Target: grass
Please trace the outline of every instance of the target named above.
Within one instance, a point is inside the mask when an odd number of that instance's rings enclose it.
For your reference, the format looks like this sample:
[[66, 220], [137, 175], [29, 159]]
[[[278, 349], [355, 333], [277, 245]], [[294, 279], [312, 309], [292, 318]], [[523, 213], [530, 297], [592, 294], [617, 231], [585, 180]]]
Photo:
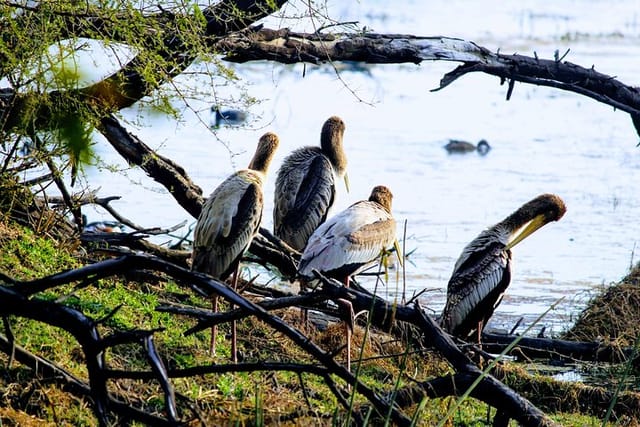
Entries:
[[[176, 392], [193, 401], [209, 425], [343, 425], [348, 417], [322, 379], [312, 374], [297, 375], [291, 372], [242, 372], [173, 379]], [[195, 296], [173, 281], [142, 282], [113, 277], [101, 280], [96, 285], [78, 289], [68, 286], [37, 295], [50, 300], [68, 294], [65, 303], [96, 319], [106, 317], [115, 307], [122, 307], [99, 328], [103, 337], [117, 330], [162, 328], [155, 335], [155, 342], [166, 365], [170, 368], [186, 368], [199, 365], [229, 363], [230, 341], [225, 338], [229, 326], [221, 325], [216, 358], [208, 354], [209, 330], [186, 337], [182, 333], [195, 323], [191, 319], [154, 311], [157, 305], [166, 302], [179, 302], [209, 308], [209, 300]], [[0, 353], [0, 425], [96, 425], [89, 400], [77, 397], [61, 389], [53, 380], [35, 378], [31, 371], [14, 362], [9, 367], [7, 355]], [[451, 372], [449, 365], [433, 352], [405, 352], [406, 346], [396, 339], [378, 331], [356, 327], [353, 336], [354, 368], [361, 352], [362, 362], [358, 375], [363, 383], [383, 393]], [[56, 246], [55, 242], [40, 238], [27, 230], [0, 223], [0, 271], [23, 280], [40, 277], [81, 265], [84, 261], [77, 253]], [[87, 379], [82, 349], [74, 339], [64, 331], [31, 320], [12, 318], [11, 323], [18, 343], [33, 352], [52, 361], [80, 378]], [[313, 363], [311, 359], [287, 339], [254, 318], [239, 321], [239, 347], [247, 361], [259, 361]], [[119, 380], [109, 382], [110, 390], [138, 407], [158, 414], [163, 411], [163, 393], [154, 381]], [[407, 412], [414, 415], [415, 426], [432, 426], [442, 419], [456, 401], [453, 397], [419, 401]], [[148, 370], [148, 365], [138, 345], [119, 345], [107, 352], [107, 364], [114, 369]], [[471, 398], [463, 401], [444, 426], [481, 426], [487, 415], [487, 406]], [[343, 331], [341, 323], [330, 323], [327, 330], [307, 330], [312, 341], [330, 352], [343, 346]], [[564, 425], [599, 425], [599, 418], [560, 413], [552, 416]], [[277, 313], [285, 320], [301, 329], [298, 309], [291, 309]], [[358, 394], [353, 403], [356, 408], [365, 402]], [[180, 408], [187, 413], [186, 404]]]

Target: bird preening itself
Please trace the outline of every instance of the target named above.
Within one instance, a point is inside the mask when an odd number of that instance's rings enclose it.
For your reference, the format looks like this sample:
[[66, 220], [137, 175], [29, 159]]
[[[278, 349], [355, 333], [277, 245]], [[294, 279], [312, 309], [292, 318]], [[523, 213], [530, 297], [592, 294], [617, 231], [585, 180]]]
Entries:
[[[398, 258], [402, 263], [402, 257], [396, 237], [396, 222], [391, 214], [392, 193], [386, 186], [375, 186], [372, 191], [369, 199], [357, 202], [325, 222], [311, 235], [302, 255], [298, 272], [304, 282], [314, 279], [313, 271], [316, 270], [324, 275], [339, 280], [348, 288], [350, 277], [362, 271], [378, 261], [385, 250], [394, 245]], [[350, 369], [351, 331], [354, 316], [351, 303], [343, 300], [340, 305], [349, 311], [346, 316], [349, 320], [345, 326], [345, 332], [347, 348], [347, 369]]]
[[465, 141], [451, 139], [444, 147], [450, 154], [455, 153], [463, 153], [477, 151], [481, 155], [486, 155], [490, 151], [491, 147], [487, 141], [483, 139], [478, 142], [477, 146], [472, 143]]
[[309, 238], [319, 225], [325, 221], [336, 197], [336, 181], [344, 177], [347, 192], [349, 190], [348, 179], [346, 172], [347, 161], [343, 148], [344, 123], [338, 116], [331, 116], [323, 125], [320, 138], [320, 147], [308, 146], [297, 149], [285, 158], [278, 172], [276, 180], [273, 217], [274, 227], [274, 234], [293, 248], [299, 251], [304, 249]]
[[502, 221], [480, 233], [480, 235], [466, 246], [456, 263], [447, 287], [447, 300], [440, 319], [441, 327], [449, 333], [465, 340], [475, 333], [479, 343], [482, 330], [498, 305], [511, 280], [512, 247], [549, 222], [558, 221], [566, 212], [565, 204], [560, 197], [552, 194], [543, 194], [526, 203]]
[[[263, 207], [263, 185], [268, 168], [279, 142], [278, 136], [273, 133], [266, 133], [260, 138], [257, 149], [247, 169], [237, 171], [219, 185], [204, 203], [194, 231], [192, 270], [206, 273], [221, 281], [233, 274], [232, 284], [235, 291], [237, 287], [239, 264], [242, 256], [259, 230]], [[235, 322], [232, 322], [232, 358], [237, 362], [237, 353], [235, 331]], [[215, 354], [216, 326], [212, 330], [211, 353]], [[213, 312], [217, 311], [217, 295], [212, 295]]]

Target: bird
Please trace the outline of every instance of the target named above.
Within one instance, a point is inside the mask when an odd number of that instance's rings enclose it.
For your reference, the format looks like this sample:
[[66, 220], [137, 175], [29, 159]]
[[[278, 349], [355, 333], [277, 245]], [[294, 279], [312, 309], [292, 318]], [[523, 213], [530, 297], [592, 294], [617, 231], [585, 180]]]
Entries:
[[450, 154], [455, 153], [463, 153], [476, 151], [482, 155], [486, 155], [491, 148], [488, 142], [484, 139], [480, 140], [477, 145], [477, 146], [472, 143], [465, 141], [459, 140], [455, 140], [451, 139], [444, 147]]
[[120, 222], [116, 221], [107, 221], [109, 220], [100, 221], [88, 222], [87, 217], [84, 213], [82, 216], [83, 229], [82, 231], [86, 233], [110, 233], [125, 232], [125, 225]]
[[[368, 199], [359, 201], [332, 217], [317, 228], [311, 236], [304, 250], [299, 264], [298, 273], [302, 281], [311, 281], [314, 277], [313, 271], [316, 270], [328, 277], [341, 281], [345, 287], [349, 287], [350, 277], [376, 263], [382, 252], [394, 245], [398, 259], [402, 257], [396, 237], [396, 222], [391, 214], [392, 192], [386, 186], [375, 186]], [[353, 310], [350, 302], [342, 300], [341, 305], [348, 311], [347, 316], [349, 320], [345, 325], [345, 335], [347, 347], [346, 369], [350, 370], [351, 358], [351, 330], [354, 318]]]
[[447, 287], [447, 299], [440, 320], [441, 327], [450, 334], [466, 340], [476, 332], [479, 344], [482, 330], [500, 302], [511, 280], [512, 248], [538, 229], [550, 222], [560, 220], [566, 211], [566, 206], [559, 196], [552, 194], [542, 194], [526, 203], [499, 223], [483, 231], [464, 248], [455, 265]]
[[[217, 279], [223, 281], [233, 273], [232, 286], [237, 290], [238, 271], [241, 258], [258, 232], [261, 221], [263, 208], [263, 185], [269, 165], [279, 144], [279, 138], [275, 133], [267, 132], [260, 139], [255, 153], [247, 169], [239, 170], [230, 176], [218, 186], [204, 203], [195, 227], [192, 258], [192, 270], [208, 274]], [[235, 331], [235, 322], [232, 322], [232, 359], [237, 363], [237, 355]], [[212, 355], [215, 354], [216, 327], [213, 325], [210, 349]], [[212, 311], [217, 312], [217, 295], [212, 295]]]
[[243, 124], [247, 119], [248, 116], [246, 112], [240, 110], [236, 110], [230, 109], [221, 111], [218, 105], [211, 106], [211, 112], [213, 115], [213, 128], [219, 128], [223, 124], [231, 126]]
[[309, 238], [319, 225], [325, 221], [335, 200], [337, 180], [343, 177], [347, 191], [349, 191], [349, 183], [346, 171], [347, 161], [343, 148], [343, 139], [345, 125], [342, 119], [335, 115], [325, 121], [321, 131], [320, 146], [307, 146], [296, 149], [284, 159], [278, 171], [275, 188], [273, 216], [274, 234], [297, 251], [303, 251]]

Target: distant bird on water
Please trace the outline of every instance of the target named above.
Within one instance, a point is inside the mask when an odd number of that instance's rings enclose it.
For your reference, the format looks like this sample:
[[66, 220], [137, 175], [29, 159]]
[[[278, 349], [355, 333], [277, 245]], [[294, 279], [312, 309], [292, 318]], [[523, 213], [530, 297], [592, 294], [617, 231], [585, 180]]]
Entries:
[[541, 227], [552, 221], [558, 221], [566, 212], [565, 204], [560, 197], [552, 194], [543, 194], [526, 203], [502, 221], [480, 233], [478, 237], [466, 246], [456, 263], [448, 284], [446, 304], [440, 319], [441, 327], [449, 333], [463, 339], [468, 339], [475, 331], [479, 343], [482, 330], [502, 299], [503, 295], [511, 280], [511, 267], [512, 255], [511, 248]]
[[[267, 133], [260, 138], [257, 149], [247, 169], [236, 172], [219, 185], [204, 203], [194, 231], [192, 270], [206, 273], [220, 280], [225, 280], [233, 272], [232, 288], [237, 289], [239, 264], [242, 256], [259, 230], [263, 207], [263, 185], [267, 170], [279, 143], [278, 135]], [[232, 322], [232, 356], [235, 363], [237, 360], [235, 322]], [[216, 326], [212, 326], [211, 353], [215, 355]], [[212, 309], [216, 313], [218, 298], [216, 294], [212, 298]]]
[[477, 146], [472, 143], [466, 141], [458, 140], [450, 140], [444, 147], [450, 154], [455, 153], [463, 153], [477, 151], [479, 154], [484, 155], [488, 153], [491, 148], [489, 144], [486, 140], [483, 139], [478, 142]]
[[213, 127], [218, 128], [222, 125], [236, 126], [244, 123], [247, 119], [247, 113], [243, 111], [230, 109], [224, 110], [220, 110], [219, 106], [215, 105], [211, 107], [211, 112], [213, 116]]
[[103, 221], [96, 221], [88, 223], [87, 216], [84, 214], [82, 214], [83, 229], [82, 231], [86, 233], [104, 233], [125, 232], [125, 225], [120, 222], [107, 220]]
[[331, 116], [323, 125], [320, 138], [320, 147], [308, 146], [297, 149], [285, 158], [278, 172], [275, 189], [273, 218], [274, 224], [274, 234], [298, 251], [303, 251], [309, 238], [319, 225], [326, 220], [328, 213], [334, 202], [336, 193], [336, 180], [344, 178], [347, 191], [349, 190], [348, 179], [346, 172], [347, 161], [343, 148], [344, 123], [338, 116]]
[[[396, 238], [396, 223], [391, 213], [392, 193], [386, 186], [375, 186], [372, 191], [369, 199], [357, 202], [319, 226], [310, 238], [301, 258], [298, 271], [304, 282], [314, 279], [313, 270], [317, 270], [327, 276], [341, 281], [348, 288], [350, 278], [378, 261], [381, 253], [394, 244], [400, 263], [402, 258]], [[340, 301], [348, 312], [349, 322], [344, 326], [347, 346], [347, 369], [350, 369], [351, 333], [354, 315], [351, 303], [347, 301]]]

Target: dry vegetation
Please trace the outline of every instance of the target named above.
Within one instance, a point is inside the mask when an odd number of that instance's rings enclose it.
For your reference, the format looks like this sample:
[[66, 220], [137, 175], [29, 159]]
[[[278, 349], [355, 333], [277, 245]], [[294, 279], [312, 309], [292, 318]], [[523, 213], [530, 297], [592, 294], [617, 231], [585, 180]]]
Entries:
[[565, 339], [591, 341], [598, 340], [609, 341], [623, 347], [633, 346], [638, 340], [638, 328], [640, 324], [640, 263], [619, 283], [606, 288], [590, 302], [575, 324], [565, 335]]

